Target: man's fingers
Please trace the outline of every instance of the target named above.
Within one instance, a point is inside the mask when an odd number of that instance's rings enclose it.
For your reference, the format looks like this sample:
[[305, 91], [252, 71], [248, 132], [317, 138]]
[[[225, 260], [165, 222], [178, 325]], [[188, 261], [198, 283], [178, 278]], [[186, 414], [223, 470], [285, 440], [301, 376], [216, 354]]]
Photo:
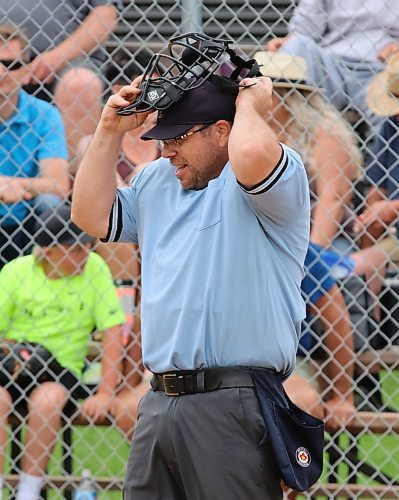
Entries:
[[134, 86], [138, 87], [141, 83], [144, 75], [140, 75], [134, 79], [131, 85]]
[[108, 105], [113, 108], [118, 108], [126, 106], [132, 103], [140, 92], [140, 89], [132, 86], [126, 86], [122, 87], [118, 93], [110, 97], [108, 101]]
[[116, 95], [119, 95], [123, 97], [127, 98], [135, 96], [141, 92], [139, 88], [133, 84], [131, 85], [127, 85], [122, 87]]

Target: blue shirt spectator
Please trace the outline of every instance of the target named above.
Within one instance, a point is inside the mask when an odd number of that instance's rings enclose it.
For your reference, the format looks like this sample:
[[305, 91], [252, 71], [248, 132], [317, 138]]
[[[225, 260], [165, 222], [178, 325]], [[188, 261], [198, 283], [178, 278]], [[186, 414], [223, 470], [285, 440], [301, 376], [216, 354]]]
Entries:
[[[19, 96], [17, 107], [14, 114], [7, 120], [0, 123], [0, 171], [2, 175], [14, 177], [31, 178], [39, 176], [40, 172], [40, 160], [57, 157], [67, 160], [67, 151], [63, 124], [61, 116], [57, 108], [41, 100], [29, 95], [21, 90]], [[1, 226], [14, 226], [24, 220], [28, 214], [30, 202], [22, 201], [10, 204], [0, 203]]]
[[29, 77], [28, 63], [29, 59], [28, 42], [23, 33], [10, 24], [0, 24], [0, 191], [0, 247], [1, 251], [0, 268], [6, 263], [30, 249], [32, 244], [31, 237], [35, 220], [31, 205], [33, 201], [38, 213], [58, 203], [68, 195], [69, 183], [67, 168], [67, 153], [62, 120], [56, 108], [26, 94], [22, 89]]

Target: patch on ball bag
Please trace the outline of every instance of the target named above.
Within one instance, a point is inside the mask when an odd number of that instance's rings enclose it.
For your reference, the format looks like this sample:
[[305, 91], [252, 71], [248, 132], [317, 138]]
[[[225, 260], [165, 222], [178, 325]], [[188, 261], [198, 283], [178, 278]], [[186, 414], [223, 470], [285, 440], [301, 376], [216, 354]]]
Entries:
[[296, 450], [296, 460], [298, 464], [302, 467], [309, 467], [311, 460], [310, 454], [306, 448], [302, 447], [301, 447]]

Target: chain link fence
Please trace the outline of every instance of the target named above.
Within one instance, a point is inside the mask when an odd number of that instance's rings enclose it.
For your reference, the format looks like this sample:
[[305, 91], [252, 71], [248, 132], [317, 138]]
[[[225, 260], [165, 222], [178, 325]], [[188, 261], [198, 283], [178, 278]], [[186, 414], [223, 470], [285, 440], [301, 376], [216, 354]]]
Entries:
[[[33, 449], [40, 468], [45, 465], [54, 487], [49, 496], [59, 499], [69, 486], [76, 487], [76, 477], [89, 468], [95, 477], [109, 478], [102, 485], [98, 498], [120, 498], [119, 486], [124, 473], [138, 400], [148, 387], [148, 379], [140, 360], [140, 256], [136, 246], [93, 242], [91, 252], [101, 255], [109, 267], [105, 269], [95, 260], [81, 297], [67, 298], [71, 285], [66, 278], [63, 294], [53, 286], [60, 276], [53, 271], [71, 264], [70, 255], [44, 254], [35, 237], [45, 208], [53, 210], [62, 199], [70, 202], [72, 185], [82, 155], [99, 118], [100, 108], [110, 93], [142, 71], [153, 53], [166, 50], [169, 38], [182, 32], [201, 31], [211, 36], [232, 38], [236, 50], [252, 59], [273, 39], [286, 36], [297, 5], [296, 0], [231, 0], [227, 1], [141, 0], [119, 2], [116, 23], [92, 1], [0, 1], [0, 23], [10, 22], [23, 29], [31, 42], [29, 59], [0, 43], [0, 154], [0, 221], [2, 266], [25, 254], [29, 273], [6, 264], [1, 281], [3, 303], [0, 307], [5, 338], [10, 324], [16, 340], [24, 340], [11, 323], [23, 318], [22, 328], [29, 326], [28, 341], [57, 347], [67, 360], [81, 359], [83, 366], [71, 371], [78, 379], [66, 385], [71, 392], [59, 426], [63, 396], [53, 392], [53, 405], [37, 402], [45, 418], [29, 424], [48, 445]], [[366, 113], [353, 98], [334, 108], [334, 94], [320, 98], [319, 92], [299, 91], [300, 80], [293, 86], [276, 87], [283, 112], [270, 122], [281, 140], [300, 152], [307, 167], [312, 194], [314, 254], [308, 263], [307, 274], [314, 281], [303, 291], [309, 307], [295, 373], [303, 387], [320, 395], [313, 402], [292, 388], [292, 397], [316, 413], [325, 410], [333, 397], [349, 401], [352, 386], [358, 411], [398, 412], [399, 396], [397, 387], [398, 305], [399, 283], [396, 244], [397, 205], [385, 201], [398, 199], [397, 150], [397, 122], [391, 122], [390, 136], [380, 139], [378, 127], [384, 122]], [[355, 438], [341, 427], [326, 434], [326, 459], [322, 482], [359, 483], [360, 489], [352, 498], [362, 498], [361, 486], [381, 484], [388, 490], [399, 481], [399, 438], [389, 435], [389, 426], [384, 434], [373, 434], [367, 427]], [[71, 442], [71, 423], [86, 398], [95, 393], [101, 381], [102, 342], [117, 324], [93, 307], [100, 285], [107, 294], [117, 293], [126, 321], [120, 333], [123, 353], [113, 402], [102, 426], [94, 413], [83, 425], [74, 425]], [[3, 421], [0, 438], [6, 441], [4, 472], [11, 486], [26, 460], [27, 446], [19, 445], [19, 440], [38, 446], [27, 433], [25, 394], [14, 395], [16, 377], [27, 361], [22, 358], [13, 366], [11, 379], [2, 384], [13, 394], [12, 435], [5, 436]], [[8, 60], [34, 61], [36, 56], [50, 52], [64, 40], [65, 31], [82, 28], [81, 39], [90, 32], [85, 22], [94, 12], [103, 30], [103, 46], [92, 58], [74, 51], [75, 46], [64, 46], [65, 61], [57, 51], [43, 62], [47, 70], [32, 66], [25, 70], [4, 67]], [[30, 80], [27, 92], [58, 105], [65, 127], [69, 157], [59, 143], [47, 152], [43, 147], [57, 131], [48, 107], [34, 108], [34, 116], [26, 116], [13, 95]], [[138, 170], [160, 154], [155, 144], [142, 146], [133, 134], [124, 140], [118, 167], [120, 185], [127, 185]], [[396, 7], [384, 2], [364, 2], [362, 15], [377, 18], [381, 18], [389, 26], [398, 22]], [[317, 43], [322, 45], [330, 32], [341, 30], [342, 39], [353, 34], [346, 30], [346, 18], [353, 14], [353, 1], [342, 2], [340, 26], [330, 25]], [[61, 332], [56, 318], [65, 318], [80, 331], [77, 350], [70, 349], [76, 338]], [[51, 318], [60, 337], [53, 343], [50, 329], [30, 334], [43, 326], [43, 315]], [[357, 217], [366, 212], [370, 220], [375, 211], [382, 222], [367, 229]], [[346, 349], [353, 335], [355, 354], [353, 384]], [[46, 274], [31, 276], [31, 267], [45, 261]], [[328, 71], [322, 76], [315, 86], [328, 89]], [[77, 73], [77, 63], [66, 63], [73, 53], [86, 72]], [[3, 392], [1, 406], [4, 421], [9, 403]], [[272, 77], [279, 69], [276, 60], [267, 62]], [[62, 428], [51, 460], [50, 454], [58, 427]], [[369, 179], [369, 168], [379, 168], [379, 178]], [[35, 390], [33, 380], [25, 386], [32, 400]], [[17, 355], [10, 352], [2, 359], [2, 367]], [[327, 265], [334, 282], [324, 283]], [[368, 72], [372, 64], [365, 61], [361, 69]], [[357, 58], [346, 46], [348, 60]], [[23, 118], [15, 126], [14, 112]], [[42, 300], [52, 309], [58, 304], [60, 310], [45, 309]], [[292, 63], [300, 69], [302, 62], [295, 58]], [[372, 148], [379, 137], [381, 150]], [[37, 179], [43, 184], [33, 185], [29, 179]], [[59, 381], [63, 371], [55, 373], [54, 379]], [[68, 222], [60, 218], [60, 224], [67, 228]], [[88, 305], [86, 317], [79, 314]], [[316, 266], [323, 267], [321, 279]], [[32, 73], [45, 76], [35, 80]], [[43, 354], [35, 353], [44, 364]], [[112, 280], [116, 291], [109, 290]], [[82, 317], [85, 324], [75, 324]]]

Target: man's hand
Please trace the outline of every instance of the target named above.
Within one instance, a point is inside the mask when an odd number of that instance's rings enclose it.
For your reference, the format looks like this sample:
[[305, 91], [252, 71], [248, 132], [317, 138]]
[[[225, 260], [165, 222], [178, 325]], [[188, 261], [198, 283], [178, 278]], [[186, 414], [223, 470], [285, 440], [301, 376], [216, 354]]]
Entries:
[[103, 129], [111, 132], [122, 133], [138, 128], [144, 123], [148, 115], [149, 115], [156, 110], [142, 113], [136, 113], [130, 116], [121, 116], [116, 113], [116, 111], [133, 103], [141, 91], [139, 87], [143, 76], [139, 76], [129, 85], [124, 86], [115, 94], [109, 98], [103, 110], [101, 118], [100, 124]]
[[15, 203], [20, 201], [27, 200], [31, 200], [34, 196], [22, 185], [21, 178], [0, 177], [0, 201], [7, 204]]
[[293, 35], [288, 35], [284, 37], [278, 37], [271, 40], [266, 44], [266, 50], [271, 52], [275, 52], [279, 50], [289, 39]]
[[50, 83], [54, 79], [56, 75], [65, 65], [65, 57], [59, 54], [57, 48], [55, 48], [38, 55], [29, 65], [30, 82], [35, 84], [40, 83]]
[[386, 227], [390, 225], [398, 218], [399, 212], [399, 200], [380, 200], [367, 207], [361, 215], [357, 219], [355, 225], [355, 232], [361, 232], [362, 228], [366, 228], [369, 231], [373, 231], [382, 232]]
[[236, 102], [236, 107], [237, 111], [250, 107], [264, 119], [266, 119], [268, 113], [272, 106], [272, 96], [273, 88], [271, 79], [267, 77], [257, 77], [253, 78], [245, 78], [241, 81], [238, 96]]
[[399, 51], [399, 47], [398, 43], [394, 42], [391, 42], [380, 50], [377, 54], [378, 59], [382, 61], [388, 61], [389, 57]]
[[113, 396], [109, 394], [100, 392], [84, 401], [81, 411], [83, 415], [87, 418], [91, 418], [99, 422], [104, 422], [106, 418], [110, 413], [110, 410], [113, 399]]

